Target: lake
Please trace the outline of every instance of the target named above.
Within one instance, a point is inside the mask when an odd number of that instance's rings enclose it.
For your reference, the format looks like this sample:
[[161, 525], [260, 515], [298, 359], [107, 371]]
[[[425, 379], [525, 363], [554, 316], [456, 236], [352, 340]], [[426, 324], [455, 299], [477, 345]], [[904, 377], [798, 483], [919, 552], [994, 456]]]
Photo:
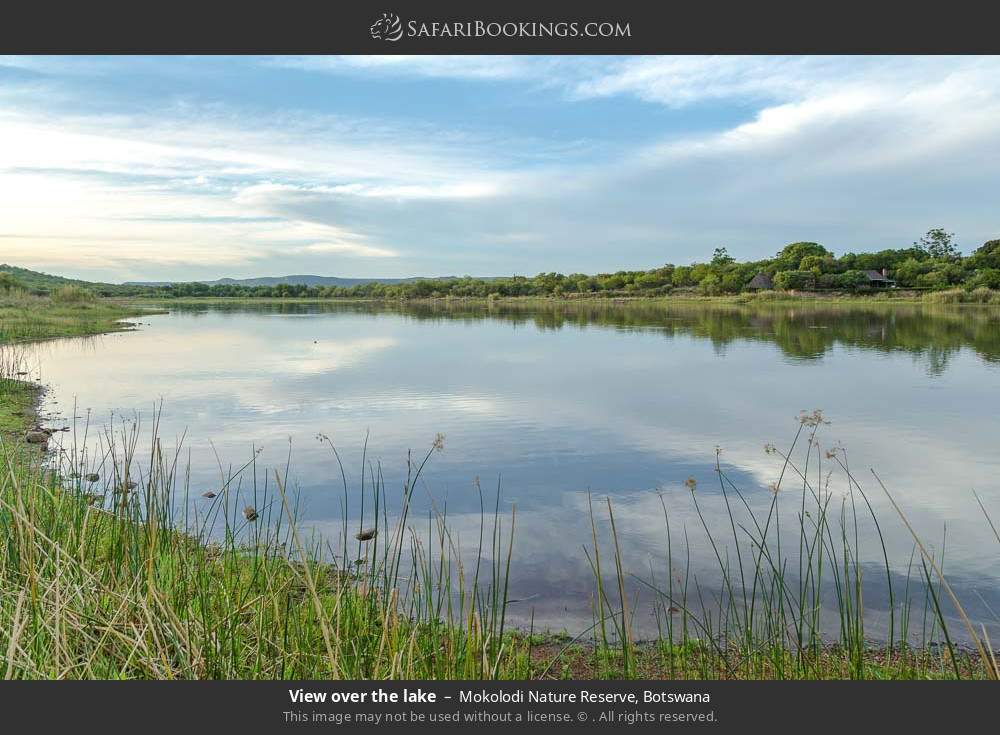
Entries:
[[[824, 417], [809, 473], [819, 487], [837, 463], [825, 453], [836, 448], [864, 489], [880, 522], [894, 576], [913, 575], [913, 541], [869, 471], [874, 468], [930, 549], [945, 556], [945, 570], [974, 618], [992, 625], [1000, 608], [1000, 547], [973, 494], [1000, 519], [1000, 310], [892, 305], [561, 304], [470, 305], [456, 302], [413, 306], [348, 303], [213, 304], [171, 307], [168, 314], [144, 316], [136, 331], [32, 345], [31, 368], [50, 389], [44, 407], [54, 425], [89, 422], [92, 443], [103, 425], [137, 419], [150, 428], [155, 405], [163, 401], [158, 433], [167, 447], [182, 444], [182, 462], [190, 467], [191, 506], [196, 513], [202, 490], [219, 488], [222, 475], [245, 464], [258, 449], [257, 468], [288, 468], [289, 485], [299, 494], [303, 524], [334, 539], [340, 531], [343, 512], [340, 470], [319, 433], [332, 437], [353, 489], [358, 485], [366, 440], [368, 460], [381, 466], [390, 502], [402, 491], [408, 450], [422, 457], [441, 433], [444, 450], [432, 454], [413, 498], [413, 521], [426, 529], [430, 510], [444, 511], [464, 557], [476, 553], [481, 515], [477, 478], [491, 507], [499, 485], [503, 513], [517, 510], [511, 574], [511, 614], [520, 624], [578, 632], [591, 624], [594, 581], [587, 552], [593, 545], [590, 502], [594, 503], [601, 543], [610, 544], [606, 499], [611, 499], [626, 572], [645, 578], [686, 577], [710, 589], [718, 585], [718, 564], [693, 505], [689, 477], [723, 555], [735, 544], [722, 501], [715, 459], [754, 509], [766, 509], [783, 465], [782, 455], [797, 434], [800, 412], [821, 409]], [[864, 522], [860, 541], [871, 586], [872, 634], [878, 635], [882, 552], [870, 522]], [[653, 630], [647, 588], [635, 581], [635, 625], [643, 632]], [[838, 470], [827, 487], [837, 506], [851, 497], [846, 478]], [[667, 571], [664, 508], [674, 535], [674, 569]], [[791, 483], [785, 514], [794, 519], [803, 483]], [[362, 523], [353, 494], [346, 507], [352, 530]]]

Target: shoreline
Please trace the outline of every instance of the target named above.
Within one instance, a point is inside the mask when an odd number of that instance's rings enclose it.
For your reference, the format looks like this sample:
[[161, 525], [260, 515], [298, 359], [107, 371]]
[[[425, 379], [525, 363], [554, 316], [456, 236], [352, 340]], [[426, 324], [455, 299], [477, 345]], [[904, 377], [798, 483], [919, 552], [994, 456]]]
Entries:
[[694, 294], [662, 295], [528, 296], [474, 297], [464, 296], [442, 296], [401, 299], [366, 297], [324, 297], [196, 296], [169, 298], [150, 296], [115, 298], [116, 302], [128, 305], [146, 304], [164, 307], [171, 305], [299, 303], [318, 304], [368, 304], [415, 305], [428, 304], [443, 305], [452, 304], [475, 305], [557, 305], [562, 306], [585, 305], [619, 306], [640, 305], [718, 305], [741, 306], [795, 305], [879, 306], [888, 305], [952, 306], [971, 307], [999, 307], [1000, 302], [952, 301], [936, 301], [932, 294], [945, 292], [910, 292], [895, 294], [881, 293], [877, 295], [839, 294], [787, 293], [771, 292], [775, 295], [737, 294], [733, 295], [703, 296]]

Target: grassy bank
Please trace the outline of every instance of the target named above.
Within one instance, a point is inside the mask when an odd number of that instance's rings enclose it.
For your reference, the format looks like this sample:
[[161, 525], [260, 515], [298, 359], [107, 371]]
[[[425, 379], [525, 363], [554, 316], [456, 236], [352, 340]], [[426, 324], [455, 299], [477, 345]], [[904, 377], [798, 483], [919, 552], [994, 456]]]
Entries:
[[[444, 510], [416, 519], [410, 504], [425, 468], [443, 444], [441, 437], [408, 465], [403, 488], [386, 488], [379, 464], [367, 461], [348, 474], [330, 441], [330, 476], [342, 498], [364, 498], [360, 519], [343, 518], [335, 538], [315, 538], [296, 519], [298, 500], [288, 485], [289, 468], [276, 472], [257, 467], [254, 458], [211, 488], [189, 488], [180, 448], [169, 454], [158, 441], [155, 416], [151, 426], [80, 427], [52, 439], [49, 464], [23, 442], [35, 389], [23, 383], [16, 348], [7, 347], [0, 363], [5, 432], [0, 441], [0, 672], [10, 678], [705, 678], [709, 679], [996, 678], [996, 665], [985, 629], [972, 625], [940, 570], [943, 564], [916, 539], [905, 580], [893, 575], [901, 560], [863, 557], [860, 538], [881, 538], [882, 523], [906, 523], [901, 517], [875, 519], [867, 490], [849, 470], [844, 454], [820, 452], [821, 415], [804, 415], [788, 451], [769, 450], [783, 471], [766, 504], [737, 487], [719, 465], [712, 478], [690, 478], [688, 485], [699, 525], [679, 528], [670, 507], [662, 505], [666, 556], [644, 575], [625, 568], [613, 504], [594, 498], [591, 506], [592, 542], [583, 552], [593, 572], [592, 625], [568, 638], [510, 625], [509, 562], [517, 552], [517, 513], [500, 513], [500, 495], [480, 491], [479, 549], [462, 559]], [[31, 304], [43, 325], [80, 330], [103, 323], [92, 314], [118, 308], [103, 303], [81, 313], [54, 302]], [[890, 604], [880, 620], [880, 643], [869, 632], [874, 613], [861, 577], [886, 578]], [[634, 631], [637, 592], [641, 590], [652, 599], [658, 635], [645, 641]], [[719, 562], [712, 579], [697, 577], [689, 568], [694, 545], [712, 552]], [[705, 519], [720, 515], [727, 519], [722, 529]], [[72, 325], [72, 313], [89, 315]]]
[[60, 337], [84, 336], [126, 329], [130, 326], [120, 320], [142, 313], [145, 309], [134, 305], [130, 306], [95, 297], [88, 291], [75, 287], [65, 287], [48, 296], [35, 296], [19, 290], [0, 292], [0, 344]]

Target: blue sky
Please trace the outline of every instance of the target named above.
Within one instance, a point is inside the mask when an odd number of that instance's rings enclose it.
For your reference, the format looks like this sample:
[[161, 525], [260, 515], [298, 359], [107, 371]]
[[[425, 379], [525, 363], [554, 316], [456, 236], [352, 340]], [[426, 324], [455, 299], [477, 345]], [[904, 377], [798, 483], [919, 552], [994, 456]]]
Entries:
[[480, 275], [532, 274], [547, 270], [592, 272], [692, 262], [722, 245], [740, 259], [769, 256], [790, 240], [816, 240], [837, 251], [907, 246], [930, 227], [946, 226], [966, 252], [1000, 233], [1000, 65], [998, 57], [358, 57], [259, 58], [101, 57], [0, 57], [0, 261], [80, 277], [105, 280], [178, 280], [302, 273], [349, 276]]

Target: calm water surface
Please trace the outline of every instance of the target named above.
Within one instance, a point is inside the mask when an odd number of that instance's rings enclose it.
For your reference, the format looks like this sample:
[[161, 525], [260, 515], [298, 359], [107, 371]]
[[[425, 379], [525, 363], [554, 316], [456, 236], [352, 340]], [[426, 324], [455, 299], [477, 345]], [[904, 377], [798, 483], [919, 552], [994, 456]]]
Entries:
[[[148, 428], [154, 403], [164, 402], [159, 435], [175, 446], [182, 435], [193, 495], [220, 485], [220, 467], [239, 467], [259, 448], [258, 466], [283, 468], [291, 452], [290, 480], [301, 494], [303, 517], [315, 529], [334, 536], [341, 525], [341, 481], [330, 451], [315, 438], [322, 431], [337, 444], [353, 486], [358, 480], [366, 435], [369, 459], [380, 462], [391, 497], [402, 488], [408, 449], [423, 454], [440, 432], [446, 445], [429, 463], [414, 499], [418, 517], [443, 506], [465, 555], [478, 543], [479, 505], [476, 477], [490, 495], [501, 486], [503, 509], [517, 508], [512, 578], [513, 615], [522, 622], [534, 613], [535, 626], [579, 630], [591, 622], [592, 575], [583, 548], [592, 546], [588, 496], [612, 498], [628, 571], [666, 577], [663, 497], [676, 534], [688, 528], [692, 567], [671, 573], [697, 575], [710, 587], [714, 565], [684, 481], [695, 477], [709, 524], [726, 530], [714, 467], [718, 447], [723, 468], [756, 507], [766, 507], [783, 463], [764, 446], [788, 447], [802, 410], [822, 409], [830, 423], [819, 432], [822, 451], [841, 445], [882, 520], [895, 573], [905, 575], [913, 544], [868, 472], [875, 467], [934, 551], [946, 550], [946, 568], [981, 621], [998, 621], [988, 610], [1000, 611], [1000, 547], [979, 509], [972, 491], [1000, 518], [1000, 312], [978, 309], [671, 306], [395, 307], [351, 304], [173, 307], [169, 314], [144, 317], [139, 330], [96, 338], [54, 341], [33, 347], [32, 360], [41, 380], [51, 386], [46, 409], [68, 424], [74, 413], [97, 426], [137, 417]], [[881, 553], [868, 529], [862, 543], [867, 559], [878, 563]], [[872, 607], [879, 605], [877, 564], [871, 568]], [[648, 630], [652, 618], [640, 605], [635, 624]], [[830, 491], [846, 496], [846, 481], [834, 477]]]

